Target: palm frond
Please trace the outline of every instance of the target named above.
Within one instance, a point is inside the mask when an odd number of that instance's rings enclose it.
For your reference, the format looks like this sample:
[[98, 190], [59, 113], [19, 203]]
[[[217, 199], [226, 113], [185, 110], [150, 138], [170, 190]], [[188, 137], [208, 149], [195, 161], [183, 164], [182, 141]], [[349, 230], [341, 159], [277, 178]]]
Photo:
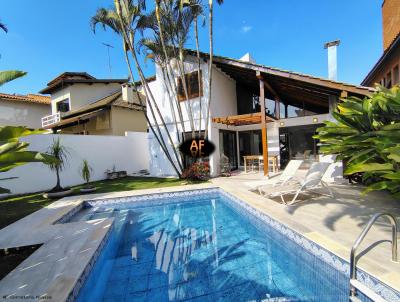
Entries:
[[21, 77], [25, 76], [27, 73], [27, 72], [16, 70], [10, 70], [6, 71], [0, 71], [0, 86], [1, 86], [6, 83]]

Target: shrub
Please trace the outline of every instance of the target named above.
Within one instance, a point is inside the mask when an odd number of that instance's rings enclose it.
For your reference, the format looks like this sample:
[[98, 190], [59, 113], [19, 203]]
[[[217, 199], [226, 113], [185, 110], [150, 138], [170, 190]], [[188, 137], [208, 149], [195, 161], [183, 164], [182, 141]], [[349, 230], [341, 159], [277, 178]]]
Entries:
[[206, 180], [210, 178], [210, 171], [209, 162], [196, 162], [184, 170], [182, 174], [182, 178], [188, 179], [191, 180]]

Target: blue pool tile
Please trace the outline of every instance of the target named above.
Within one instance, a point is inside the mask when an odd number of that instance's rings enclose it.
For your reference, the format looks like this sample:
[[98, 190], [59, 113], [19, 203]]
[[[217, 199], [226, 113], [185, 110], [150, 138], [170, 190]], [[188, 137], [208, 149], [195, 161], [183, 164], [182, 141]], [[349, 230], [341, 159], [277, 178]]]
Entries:
[[113, 300], [118, 302], [122, 301], [127, 302], [144, 302], [148, 301], [146, 296], [146, 292], [145, 291], [141, 292], [129, 293], [124, 297], [124, 300]]

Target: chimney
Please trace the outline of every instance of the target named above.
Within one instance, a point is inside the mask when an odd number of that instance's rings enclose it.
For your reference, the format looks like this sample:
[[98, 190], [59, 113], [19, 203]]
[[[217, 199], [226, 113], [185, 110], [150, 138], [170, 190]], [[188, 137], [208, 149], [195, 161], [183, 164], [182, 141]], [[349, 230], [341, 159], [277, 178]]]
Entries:
[[328, 76], [329, 80], [336, 81], [337, 81], [337, 47], [340, 43], [340, 40], [336, 40], [334, 41], [328, 42], [324, 44], [324, 48], [329, 50], [328, 51]]
[[133, 103], [133, 89], [131, 84], [129, 83], [126, 83], [122, 84], [122, 99], [124, 102]]
[[251, 53], [247, 53], [238, 60], [242, 61], [247, 62], [254, 64], [257, 62], [254, 59], [250, 54]]

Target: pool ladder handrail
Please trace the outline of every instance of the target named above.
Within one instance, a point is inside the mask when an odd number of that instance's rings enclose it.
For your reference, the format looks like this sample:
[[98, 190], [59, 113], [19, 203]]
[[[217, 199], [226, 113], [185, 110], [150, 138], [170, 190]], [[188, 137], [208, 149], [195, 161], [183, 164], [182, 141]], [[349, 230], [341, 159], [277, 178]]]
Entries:
[[396, 219], [393, 215], [389, 213], [384, 212], [382, 213], [378, 213], [373, 216], [363, 230], [356, 240], [352, 247], [350, 255], [350, 297], [355, 297], [357, 289], [354, 285], [358, 283], [356, 277], [356, 253], [357, 249], [373, 225], [380, 217], [384, 216], [388, 217], [391, 224], [392, 230], [392, 262], [398, 262], [397, 251], [397, 237], [398, 225]]

